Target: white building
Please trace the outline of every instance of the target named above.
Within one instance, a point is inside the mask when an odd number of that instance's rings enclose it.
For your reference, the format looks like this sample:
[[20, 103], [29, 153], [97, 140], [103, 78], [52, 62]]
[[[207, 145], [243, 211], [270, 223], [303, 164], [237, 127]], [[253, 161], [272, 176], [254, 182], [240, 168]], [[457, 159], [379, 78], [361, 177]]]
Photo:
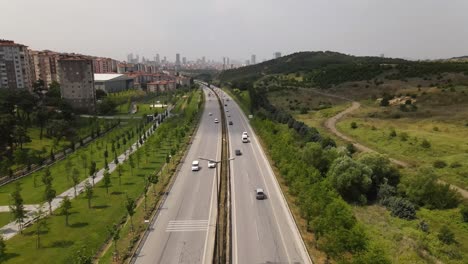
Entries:
[[123, 74], [104, 74], [94, 73], [94, 82], [96, 90], [102, 90], [108, 93], [113, 93], [127, 90], [133, 88], [133, 84], [134, 80], [133, 78], [127, 75]]
[[14, 43], [14, 41], [4, 40], [0, 40], [0, 88], [21, 89], [31, 89], [32, 84], [31, 77], [31, 69], [29, 63], [29, 57], [28, 53], [27, 46], [20, 44]]

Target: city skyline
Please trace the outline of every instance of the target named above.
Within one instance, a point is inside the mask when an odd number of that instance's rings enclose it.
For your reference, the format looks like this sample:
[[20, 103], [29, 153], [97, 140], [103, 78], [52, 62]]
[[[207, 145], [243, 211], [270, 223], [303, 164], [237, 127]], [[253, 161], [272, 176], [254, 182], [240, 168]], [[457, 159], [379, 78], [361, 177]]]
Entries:
[[[377, 56], [382, 53], [389, 57], [396, 57], [416, 59], [434, 59], [468, 55], [468, 30], [465, 26], [468, 20], [464, 13], [468, 8], [468, 1], [452, 1], [450, 5], [436, 0], [397, 1], [341, 0], [333, 2], [297, 0], [293, 6], [285, 1], [261, 1], [202, 0], [195, 3], [169, 2], [158, 2], [143, 0], [131, 2], [103, 0], [98, 2], [89, 0], [72, 3], [55, 0], [33, 1], [19, 0], [3, 2], [0, 23], [8, 25], [14, 22], [15, 27], [4, 27], [0, 32], [2, 38], [28, 44], [30, 48], [37, 50], [49, 49], [64, 52], [72, 52], [109, 57], [121, 60], [131, 51], [152, 59], [156, 51], [171, 59], [178, 52], [189, 59], [205, 57], [219, 61], [225, 56], [241, 61], [250, 58], [250, 54], [257, 54], [257, 60], [269, 59], [274, 52], [279, 51], [284, 55], [300, 51], [330, 50], [355, 55]], [[111, 26], [101, 27], [102, 15], [111, 10], [115, 17], [129, 17], [128, 11], [143, 6], [138, 15], [142, 17], [115, 27]], [[53, 18], [44, 18], [42, 14], [52, 9], [57, 11]], [[124, 32], [130, 32], [133, 38], [124, 38]], [[163, 10], [178, 10], [175, 15]], [[152, 13], [155, 7], [160, 11], [156, 16]], [[85, 11], [86, 19], [81, 18]], [[439, 48], [443, 44], [445, 49]]]

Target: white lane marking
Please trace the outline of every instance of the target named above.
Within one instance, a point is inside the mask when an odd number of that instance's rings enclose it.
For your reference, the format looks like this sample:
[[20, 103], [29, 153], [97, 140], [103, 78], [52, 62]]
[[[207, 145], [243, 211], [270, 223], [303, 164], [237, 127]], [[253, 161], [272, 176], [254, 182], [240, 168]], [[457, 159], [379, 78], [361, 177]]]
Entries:
[[208, 220], [172, 220], [174, 221], [169, 221], [168, 225], [166, 229], [166, 232], [186, 232], [203, 231], [207, 231], [208, 229]]
[[257, 237], [258, 242], [259, 241], [259, 237], [258, 228], [256, 220], [254, 220], [255, 224], [255, 228]]
[[[210, 207], [208, 220], [210, 221], [215, 218], [212, 218], [213, 200], [213, 198], [216, 194], [217, 196], [215, 184], [216, 182], [217, 181], [213, 180], [211, 194], [210, 203]], [[207, 249], [208, 239], [210, 232], [207, 232], [206, 235], [205, 239], [204, 248], [202, 259], [202, 263], [204, 264], [208, 248]], [[220, 148], [219, 146], [221, 141], [221, 137], [219, 127], [218, 128], [218, 140], [216, 148], [217, 150], [216, 159], [220, 160], [220, 153], [219, 155]], [[216, 226], [216, 222], [213, 223], [215, 224], [211, 226], [211, 228], [215, 228]], [[215, 177], [219, 177], [216, 174], [216, 170], [214, 171]], [[217, 214], [219, 212], [216, 212], [216, 216]]]

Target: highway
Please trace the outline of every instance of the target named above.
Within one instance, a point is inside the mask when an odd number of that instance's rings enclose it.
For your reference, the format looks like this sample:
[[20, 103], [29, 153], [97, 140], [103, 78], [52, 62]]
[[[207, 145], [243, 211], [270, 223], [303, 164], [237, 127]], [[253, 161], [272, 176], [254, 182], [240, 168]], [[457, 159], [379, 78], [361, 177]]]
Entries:
[[[188, 151], [186, 158], [177, 175], [175, 181], [154, 222], [151, 226], [146, 240], [134, 259], [135, 263], [148, 264], [160, 263], [164, 264], [183, 263], [212, 263], [214, 249], [217, 208], [216, 203], [215, 169], [208, 168], [207, 162], [198, 159], [202, 157], [212, 159], [220, 159], [221, 145], [221, 123], [214, 124], [214, 118], [221, 119], [218, 101], [214, 95], [208, 96], [209, 90], [205, 88], [204, 92], [206, 101], [199, 128]], [[191, 172], [191, 164], [193, 160], [199, 160], [201, 170]], [[207, 113], [212, 112], [212, 117]]]
[[[235, 150], [239, 149], [242, 153], [241, 157], [237, 155], [235, 160], [231, 162], [231, 189], [232, 223], [232, 263], [236, 264], [253, 263], [312, 263], [299, 232], [275, 177], [272, 169], [247, 118], [235, 101], [226, 94], [217, 89], [222, 98], [230, 98], [224, 101], [226, 111], [227, 117], [227, 122], [232, 121], [234, 125], [228, 125], [228, 129], [231, 157], [235, 157]], [[255, 193], [256, 188], [263, 188], [268, 198], [264, 200], [256, 200]], [[245, 130], [250, 138], [250, 143], [242, 143], [241, 137]]]

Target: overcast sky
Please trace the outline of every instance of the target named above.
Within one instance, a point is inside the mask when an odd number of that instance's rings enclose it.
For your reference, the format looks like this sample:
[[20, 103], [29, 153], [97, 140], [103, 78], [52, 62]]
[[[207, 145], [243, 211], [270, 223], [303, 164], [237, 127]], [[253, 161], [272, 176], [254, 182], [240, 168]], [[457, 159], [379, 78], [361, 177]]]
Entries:
[[13, 40], [39, 50], [47, 49], [110, 57], [122, 60], [126, 59], [126, 54], [131, 52], [152, 58], [157, 53], [173, 61], [177, 52], [191, 60], [202, 56], [219, 60], [224, 56], [242, 60], [249, 59], [251, 54], [257, 54], [257, 60], [270, 59], [276, 50], [286, 54], [298, 51], [332, 50], [355, 55], [378, 55], [382, 53], [386, 56], [418, 59], [439, 58], [468, 55], [468, 0], [163, 0], [0, 0], [0, 38]]

